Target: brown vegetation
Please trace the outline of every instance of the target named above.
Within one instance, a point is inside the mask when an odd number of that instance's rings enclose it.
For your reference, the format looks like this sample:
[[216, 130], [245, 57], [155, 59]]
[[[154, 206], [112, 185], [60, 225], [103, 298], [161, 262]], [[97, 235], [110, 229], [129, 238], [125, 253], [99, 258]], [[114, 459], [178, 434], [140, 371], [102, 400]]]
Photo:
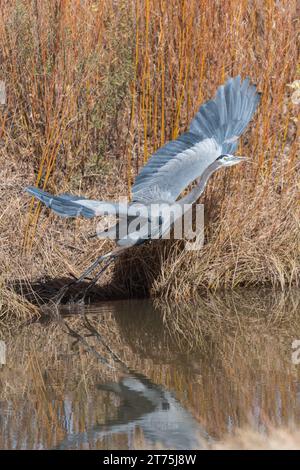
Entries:
[[[70, 191], [100, 198], [112, 198], [129, 193], [133, 179], [152, 151], [185, 129], [200, 103], [211, 96], [228, 75], [250, 76], [263, 94], [261, 105], [240, 146], [240, 153], [248, 155], [253, 163], [216, 174], [209, 184], [204, 199], [206, 211], [206, 245], [200, 252], [182, 252], [182, 244], [147, 247], [133, 251], [120, 268], [125, 282], [111, 286], [115, 296], [151, 293], [156, 296], [186, 298], [202, 289], [267, 283], [286, 289], [292, 284], [299, 285], [300, 256], [299, 217], [299, 106], [291, 100], [292, 89], [287, 86], [299, 78], [299, 6], [296, 0], [278, 2], [255, 0], [171, 0], [68, 1], [64, 0], [2, 0], [0, 7], [0, 40], [1, 54], [0, 77], [7, 85], [7, 106], [2, 106], [0, 116], [1, 210], [0, 214], [1, 242], [0, 252], [1, 284], [17, 279], [28, 280], [78, 274], [99, 251], [109, 250], [109, 244], [86, 238], [95, 226], [85, 221], [62, 221], [23, 196], [23, 186], [34, 183], [53, 192]], [[0, 302], [6, 305], [9, 298], [2, 295]]]

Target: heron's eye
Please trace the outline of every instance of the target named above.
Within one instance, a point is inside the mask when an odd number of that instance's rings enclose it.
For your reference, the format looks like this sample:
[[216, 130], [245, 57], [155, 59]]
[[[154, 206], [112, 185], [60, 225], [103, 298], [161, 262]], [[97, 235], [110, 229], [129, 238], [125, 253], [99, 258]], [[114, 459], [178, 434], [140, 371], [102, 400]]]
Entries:
[[162, 405], [162, 410], [166, 410], [165, 411], [170, 409], [170, 404], [167, 402], [163, 402]]
[[217, 158], [217, 160], [226, 159], [227, 159], [227, 155], [225, 154], [221, 155]]

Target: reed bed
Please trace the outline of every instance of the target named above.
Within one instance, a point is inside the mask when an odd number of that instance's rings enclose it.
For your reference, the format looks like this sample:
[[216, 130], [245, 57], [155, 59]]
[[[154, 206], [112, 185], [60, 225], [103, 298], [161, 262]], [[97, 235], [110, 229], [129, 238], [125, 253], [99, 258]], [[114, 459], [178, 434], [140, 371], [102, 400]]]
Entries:
[[[120, 286], [112, 284], [121, 277], [112, 278], [111, 290], [123, 295], [144, 294], [178, 299], [188, 298], [200, 290], [230, 288], [243, 285], [270, 284], [286, 289], [293, 284], [299, 285], [300, 254], [299, 219], [299, 95], [299, 5], [297, 1], [226, 0], [118, 0], [75, 0], [71, 2], [64, 0], [2, 0], [0, 7], [0, 38], [1, 54], [0, 79], [6, 82], [8, 103], [0, 108], [0, 158], [3, 178], [1, 219], [5, 232], [5, 242], [0, 249], [1, 266], [4, 280], [23, 277], [30, 279], [78, 274], [94, 255], [96, 250], [105, 251], [110, 245], [87, 240], [86, 233], [95, 229], [95, 223], [60, 221], [33, 201], [26, 201], [21, 188], [29, 183], [54, 192], [70, 191], [101, 199], [128, 195], [135, 176], [154, 150], [186, 129], [199, 104], [213, 95], [217, 87], [229, 76], [249, 76], [262, 93], [262, 102], [250, 128], [242, 139], [239, 152], [250, 157], [251, 164], [220, 172], [212, 177], [203, 200], [206, 214], [206, 236], [204, 250], [189, 253], [182, 249], [182, 244], [160, 245], [134, 251], [120, 268], [126, 279]], [[19, 180], [17, 189], [5, 182]], [[145, 251], [151, 264], [145, 262]]]

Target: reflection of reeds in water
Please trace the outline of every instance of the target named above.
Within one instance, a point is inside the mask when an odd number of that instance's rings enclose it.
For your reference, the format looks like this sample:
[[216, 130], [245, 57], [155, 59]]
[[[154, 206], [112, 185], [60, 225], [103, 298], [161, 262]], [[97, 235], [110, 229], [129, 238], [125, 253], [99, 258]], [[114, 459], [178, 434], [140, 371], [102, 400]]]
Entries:
[[[199, 394], [192, 393], [188, 400], [193, 403], [193, 409], [201, 423], [209, 432], [212, 421], [219, 435], [224, 433], [231, 427], [246, 426], [249, 419], [252, 426], [257, 429], [273, 425], [288, 423], [291, 417], [299, 419], [300, 409], [295, 403], [298, 389], [298, 370], [291, 365], [292, 341], [299, 336], [299, 296], [297, 292], [287, 299], [284, 294], [271, 292], [250, 291], [246, 294], [226, 295], [222, 298], [212, 296], [197, 302], [195, 306], [178, 310], [178, 315], [169, 309], [165, 309], [165, 320], [171, 335], [176, 334], [180, 349], [194, 349], [196, 344], [201, 352], [201, 358], [192, 359], [192, 363], [199, 374], [200, 387], [196, 385]], [[207, 390], [209, 390], [210, 409], [207, 409]], [[283, 379], [284, 372], [288, 375]]]
[[[300, 296], [288, 297], [249, 293], [248, 297], [237, 295], [224, 298], [199, 299], [194, 307], [178, 306], [179, 316], [173, 308], [172, 315], [168, 306], [153, 309], [150, 304], [117, 302], [87, 313], [89, 318], [111, 347], [129, 367], [147, 376], [153, 383], [173, 392], [181, 405], [187, 408], [209, 435], [218, 440], [242, 426], [258, 431], [271, 427], [298, 425], [300, 418], [300, 406], [298, 402], [299, 376], [298, 368], [291, 363], [291, 342], [300, 336], [298, 317]], [[99, 425], [116, 416], [121, 397], [100, 389], [100, 385], [121, 380], [120, 373], [106, 369], [93, 355], [86, 352], [80, 343], [72, 346], [73, 341], [56, 325], [33, 324], [23, 330], [15, 338], [7, 339], [8, 365], [0, 371], [2, 414], [0, 447], [52, 447], [58, 445], [68, 434], [80, 433]], [[92, 448], [127, 448], [127, 437], [123, 434], [89, 441]], [[84, 333], [81, 317], [79, 313], [64, 318], [75, 330]], [[137, 428], [132, 438], [136, 446], [146, 446]], [[88, 338], [96, 349], [105, 354], [94, 338]], [[170, 335], [166, 334], [167, 325]]]
[[[258, 283], [277, 283], [284, 289], [299, 280], [299, 250], [298, 157], [299, 131], [298, 108], [293, 103], [287, 85], [298, 78], [299, 49], [297, 45], [298, 9], [296, 0], [277, 2], [254, 0], [212, 2], [207, 0], [127, 0], [111, 1], [75, 0], [71, 2], [3, 0], [0, 6], [1, 79], [9, 83], [7, 106], [0, 109], [1, 174], [5, 189], [0, 195], [4, 210], [0, 213], [1, 243], [0, 262], [5, 278], [56, 276], [80, 273], [98, 251], [105, 251], [109, 246], [86, 238], [87, 221], [66, 222], [53, 217], [32, 202], [24, 206], [23, 187], [33, 182], [54, 192], [70, 191], [101, 199], [128, 193], [136, 173], [153, 151], [166, 141], [186, 129], [199, 104], [211, 96], [228, 75], [249, 75], [263, 93], [261, 106], [238, 151], [249, 156], [252, 164], [215, 174], [209, 183], [204, 200], [206, 211], [206, 245], [200, 253], [186, 253], [177, 247], [166, 257], [153, 254], [146, 263], [142, 256], [133, 256], [133, 265], [138, 267], [136, 276], [143, 286], [139, 294], [151, 293], [161, 297], [189, 298], [201, 288], [233, 287]], [[136, 294], [135, 281], [130, 279], [124, 288], [124, 295]], [[31, 259], [20, 253], [21, 244], [33, 250]], [[113, 294], [121, 291], [116, 283]]]

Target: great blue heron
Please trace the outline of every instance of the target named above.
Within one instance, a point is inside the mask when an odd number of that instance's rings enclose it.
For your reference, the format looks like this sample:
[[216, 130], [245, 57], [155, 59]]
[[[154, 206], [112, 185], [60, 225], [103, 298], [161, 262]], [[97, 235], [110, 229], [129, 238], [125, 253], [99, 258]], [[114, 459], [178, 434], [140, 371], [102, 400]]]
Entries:
[[[62, 217], [76, 217], [81, 216], [88, 218], [105, 215], [113, 213], [119, 217], [118, 227], [124, 223], [128, 225], [128, 221], [136, 216], [141, 206], [149, 207], [154, 204], [166, 204], [170, 206], [175, 203], [182, 205], [196, 202], [204, 190], [209, 177], [220, 168], [235, 165], [243, 161], [246, 157], [234, 156], [237, 146], [238, 139], [246, 128], [256, 109], [260, 99], [260, 94], [256, 90], [256, 86], [251, 84], [248, 78], [243, 81], [238, 77], [228, 79], [225, 84], [219, 87], [213, 100], [208, 101], [202, 105], [192, 121], [189, 130], [181, 135], [176, 139], [167, 143], [153, 154], [138, 175], [132, 188], [132, 202], [128, 205], [87, 199], [69, 194], [52, 195], [35, 187], [29, 187], [25, 190], [38, 199]], [[86, 277], [104, 260], [109, 261], [95, 277], [92, 284], [96, 282], [102, 272], [111, 261], [122, 252], [129, 247], [143, 242], [150, 237], [147, 227], [146, 233], [142, 230], [137, 234], [129, 234], [117, 240], [118, 248], [100, 257], [75, 281], [80, 282]], [[197, 186], [185, 196], [179, 199], [180, 194], [195, 180], [199, 181]], [[156, 217], [151, 221], [158, 230], [161, 224], [160, 218]], [[110, 230], [106, 233], [101, 233], [102, 237], [109, 236]], [[148, 228], [148, 220], [145, 216], [145, 224]]]

